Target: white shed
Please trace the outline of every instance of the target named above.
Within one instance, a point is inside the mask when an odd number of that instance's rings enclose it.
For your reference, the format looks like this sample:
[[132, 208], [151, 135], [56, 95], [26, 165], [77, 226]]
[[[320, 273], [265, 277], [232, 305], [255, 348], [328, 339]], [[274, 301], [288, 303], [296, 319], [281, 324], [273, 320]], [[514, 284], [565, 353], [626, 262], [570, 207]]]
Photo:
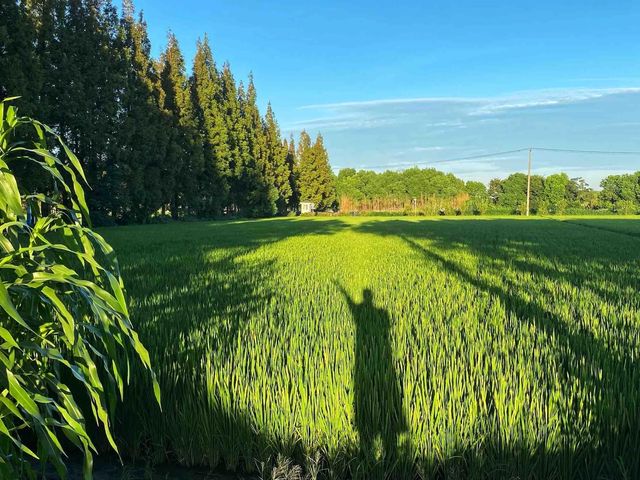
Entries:
[[314, 212], [315, 206], [315, 204], [311, 202], [301, 202], [300, 205], [300, 213], [304, 214], [305, 213], [310, 213]]

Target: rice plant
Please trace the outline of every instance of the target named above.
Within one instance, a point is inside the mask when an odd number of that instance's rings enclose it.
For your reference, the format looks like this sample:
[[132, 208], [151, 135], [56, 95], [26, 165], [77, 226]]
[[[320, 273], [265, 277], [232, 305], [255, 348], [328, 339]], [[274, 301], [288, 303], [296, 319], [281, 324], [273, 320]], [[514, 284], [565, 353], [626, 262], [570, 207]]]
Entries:
[[302, 466], [321, 452], [323, 478], [634, 478], [640, 475], [640, 295], [638, 219], [456, 219], [308, 218], [125, 227], [103, 231], [119, 252], [134, 318], [153, 361], [163, 393], [164, 414], [160, 416], [144, 381], [126, 404], [119, 432], [130, 455], [155, 455], [156, 460], [244, 471], [279, 456]]

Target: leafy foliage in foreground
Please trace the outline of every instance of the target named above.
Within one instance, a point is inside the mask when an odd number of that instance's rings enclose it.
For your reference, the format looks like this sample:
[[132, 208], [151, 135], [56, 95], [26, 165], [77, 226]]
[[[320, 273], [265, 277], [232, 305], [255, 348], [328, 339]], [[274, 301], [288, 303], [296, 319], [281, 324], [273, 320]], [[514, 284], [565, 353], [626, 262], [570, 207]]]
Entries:
[[428, 478], [637, 478], [640, 474], [637, 446], [640, 441], [640, 221], [611, 218], [519, 219], [394, 219], [342, 217], [128, 227], [103, 232], [119, 250], [134, 311], [163, 389], [163, 418], [145, 410], [150, 393], [135, 393], [122, 411], [128, 452], [139, 452], [151, 444], [160, 458], [173, 458], [185, 464], [221, 465], [238, 469], [261, 467], [281, 455], [331, 478], [415, 478], [414, 473]]
[[[60, 476], [64, 476], [65, 439], [81, 450], [84, 456], [84, 478], [91, 478], [92, 453], [97, 450], [89, 434], [79, 396], [89, 405], [95, 420], [116, 452], [111, 424], [117, 399], [123, 397], [124, 384], [128, 382], [130, 361], [139, 356], [144, 372], [150, 372], [150, 360], [129, 319], [122, 283], [113, 249], [101, 237], [79, 221], [89, 224], [89, 215], [81, 183], [84, 173], [77, 158], [47, 126], [27, 118], [17, 116], [15, 108], [0, 102], [0, 295], [0, 477], [5, 478], [23, 478], [32, 475], [32, 461], [38, 459], [43, 466], [52, 462]], [[50, 174], [57, 193], [54, 198], [39, 194], [22, 195], [12, 170], [17, 164], [32, 162]], [[159, 401], [159, 391], [154, 379], [155, 397]]]

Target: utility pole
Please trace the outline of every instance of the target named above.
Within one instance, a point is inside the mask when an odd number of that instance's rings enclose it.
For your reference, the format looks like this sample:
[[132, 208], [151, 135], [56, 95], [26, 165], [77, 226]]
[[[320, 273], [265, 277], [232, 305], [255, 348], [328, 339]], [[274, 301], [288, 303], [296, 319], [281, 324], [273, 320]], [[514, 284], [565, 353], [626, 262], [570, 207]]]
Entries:
[[532, 152], [532, 148], [529, 148], [528, 153], [528, 167], [527, 184], [527, 188], [526, 211], [526, 216], [530, 216], [530, 205], [531, 183], [531, 174]]

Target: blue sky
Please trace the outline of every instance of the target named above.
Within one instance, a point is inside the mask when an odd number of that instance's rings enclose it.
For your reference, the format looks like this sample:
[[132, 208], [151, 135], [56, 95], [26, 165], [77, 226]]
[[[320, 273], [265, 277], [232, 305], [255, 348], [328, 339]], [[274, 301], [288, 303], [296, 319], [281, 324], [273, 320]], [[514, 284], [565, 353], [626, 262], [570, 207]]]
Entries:
[[[156, 56], [164, 46], [169, 28], [177, 35], [188, 61], [192, 58], [197, 38], [207, 32], [219, 64], [228, 59], [238, 79], [253, 71], [262, 107], [270, 99], [285, 135], [303, 129], [323, 133], [334, 168], [352, 166], [358, 168], [403, 168], [410, 165], [431, 166], [466, 178], [484, 180], [526, 169], [526, 153], [472, 161], [446, 161], [460, 157], [531, 146], [596, 150], [640, 150], [640, 4], [637, 0], [429, 1], [364, 2], [356, 1], [295, 2], [184, 0], [177, 2], [138, 0], [135, 5], [144, 11]], [[640, 157], [535, 152], [534, 171], [545, 175], [563, 169], [573, 176], [583, 176], [595, 187], [606, 174], [640, 169]]]

